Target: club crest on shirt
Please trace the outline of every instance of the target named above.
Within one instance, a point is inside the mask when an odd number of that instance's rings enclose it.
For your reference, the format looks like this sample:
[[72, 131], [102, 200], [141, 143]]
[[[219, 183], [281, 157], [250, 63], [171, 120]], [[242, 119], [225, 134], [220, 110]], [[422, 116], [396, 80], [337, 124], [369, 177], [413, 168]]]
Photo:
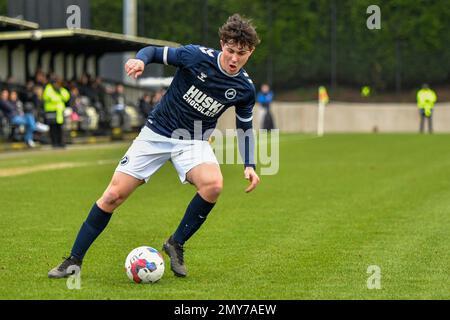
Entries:
[[236, 90], [232, 88], [228, 89], [225, 93], [225, 97], [229, 100], [231, 100], [235, 98], [236, 96]]

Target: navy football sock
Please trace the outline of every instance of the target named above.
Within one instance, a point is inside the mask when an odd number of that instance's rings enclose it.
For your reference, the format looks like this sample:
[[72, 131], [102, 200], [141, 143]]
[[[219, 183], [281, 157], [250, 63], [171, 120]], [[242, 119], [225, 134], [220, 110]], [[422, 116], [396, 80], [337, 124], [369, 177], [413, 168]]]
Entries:
[[206, 218], [216, 203], [211, 203], [206, 201], [197, 193], [191, 201], [187, 208], [186, 212], [182, 220], [174, 234], [173, 239], [180, 244], [184, 244], [200, 227], [204, 222]]
[[90, 246], [104, 229], [108, 223], [112, 215], [111, 213], [108, 213], [99, 208], [95, 202], [86, 220], [82, 225], [74, 244], [71, 253], [71, 255], [81, 260], [82, 260]]

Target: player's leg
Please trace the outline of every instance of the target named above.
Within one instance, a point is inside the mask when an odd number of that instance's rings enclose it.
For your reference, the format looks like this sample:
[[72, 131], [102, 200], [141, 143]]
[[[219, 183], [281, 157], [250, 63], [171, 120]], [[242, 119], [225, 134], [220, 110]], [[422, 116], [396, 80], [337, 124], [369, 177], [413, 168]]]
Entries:
[[123, 203], [134, 190], [138, 187], [144, 183], [144, 180], [135, 178], [135, 177], [119, 171], [116, 171], [113, 176], [110, 183], [101, 197], [97, 200], [96, 204], [103, 210], [107, 212], [112, 212]]
[[197, 192], [189, 204], [183, 218], [175, 232], [164, 244], [163, 249], [171, 258], [171, 268], [176, 276], [184, 277], [188, 274], [184, 262], [184, 244], [202, 225], [213, 208], [222, 190], [223, 184], [223, 180], [219, 165], [214, 163], [203, 163], [190, 170], [187, 175], [187, 180], [196, 186]]
[[222, 190], [223, 184], [223, 179], [220, 168], [209, 144], [205, 143], [199, 143], [188, 150], [172, 158], [172, 161], [180, 176], [180, 178], [183, 182], [187, 181], [193, 184], [196, 188], [197, 192], [187, 207], [185, 214], [174, 234], [167, 240], [163, 246], [163, 250], [170, 256], [171, 262], [171, 268], [176, 276], [185, 277], [187, 272], [184, 262], [184, 244], [202, 225], [213, 208]]
[[173, 236], [174, 240], [183, 245], [201, 226], [204, 222], [217, 201], [223, 187], [223, 178], [218, 164], [212, 163], [203, 163], [190, 170], [187, 175], [187, 180], [193, 184], [196, 188], [197, 192], [189, 204], [184, 216], [176, 231]]
[[110, 183], [101, 197], [94, 204], [86, 220], [83, 224], [73, 246], [71, 253], [71, 256], [78, 258], [77, 259], [82, 260], [90, 246], [105, 228], [109, 221], [115, 209], [126, 200], [131, 193], [139, 186], [144, 183], [144, 181], [127, 174], [117, 171], [116, 171], [113, 176]]
[[80, 266], [85, 253], [96, 238], [101, 233], [108, 223], [112, 213], [119, 205], [123, 203], [134, 190], [150, 178], [171, 156], [171, 144], [153, 140], [155, 134], [149, 129], [144, 127], [127, 152], [118, 165], [111, 181], [103, 194], [96, 202], [93, 206], [86, 220], [83, 224], [72, 248], [71, 256], [67, 259], [59, 266], [50, 271], [49, 277], [59, 278], [68, 275], [66, 271], [70, 265], [76, 264]]
[[102, 232], [106, 227], [110, 220], [113, 212], [119, 205], [123, 203], [134, 190], [144, 182], [144, 181], [124, 173], [116, 171], [113, 176], [110, 183], [101, 197], [95, 202], [88, 215], [81, 227], [74, 243], [69, 258], [66, 258], [63, 262], [48, 273], [49, 278], [62, 278], [70, 275], [73, 271], [73, 265], [81, 267], [82, 261], [87, 251], [94, 241]]

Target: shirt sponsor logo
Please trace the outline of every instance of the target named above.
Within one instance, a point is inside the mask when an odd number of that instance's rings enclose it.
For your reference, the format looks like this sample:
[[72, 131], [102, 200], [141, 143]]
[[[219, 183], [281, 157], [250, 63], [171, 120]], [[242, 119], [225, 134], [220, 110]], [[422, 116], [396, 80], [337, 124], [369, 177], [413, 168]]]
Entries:
[[225, 106], [211, 97], [204, 93], [193, 85], [192, 85], [188, 91], [183, 95], [183, 99], [192, 107], [204, 115], [209, 117], [213, 117], [217, 115]]

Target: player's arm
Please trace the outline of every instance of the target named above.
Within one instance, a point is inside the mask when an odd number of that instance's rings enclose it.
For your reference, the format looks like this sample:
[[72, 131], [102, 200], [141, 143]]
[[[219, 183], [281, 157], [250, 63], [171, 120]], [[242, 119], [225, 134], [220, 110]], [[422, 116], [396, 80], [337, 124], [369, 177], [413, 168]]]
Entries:
[[253, 119], [252, 112], [254, 101], [253, 99], [252, 105], [242, 108], [236, 107], [236, 122], [238, 145], [239, 151], [242, 158], [244, 162], [244, 175], [245, 179], [249, 180], [250, 184], [245, 191], [247, 193], [252, 191], [259, 184], [260, 180], [258, 176], [255, 171], [256, 167], [254, 152], [255, 148], [255, 137], [253, 132], [252, 119]]
[[155, 63], [175, 66], [178, 67], [184, 65], [188, 61], [189, 57], [193, 52], [193, 46], [188, 46], [177, 48], [147, 46], [136, 53], [136, 58], [128, 60], [125, 65], [125, 70], [128, 76], [136, 78], [140, 76], [144, 72], [145, 66], [151, 63]]

